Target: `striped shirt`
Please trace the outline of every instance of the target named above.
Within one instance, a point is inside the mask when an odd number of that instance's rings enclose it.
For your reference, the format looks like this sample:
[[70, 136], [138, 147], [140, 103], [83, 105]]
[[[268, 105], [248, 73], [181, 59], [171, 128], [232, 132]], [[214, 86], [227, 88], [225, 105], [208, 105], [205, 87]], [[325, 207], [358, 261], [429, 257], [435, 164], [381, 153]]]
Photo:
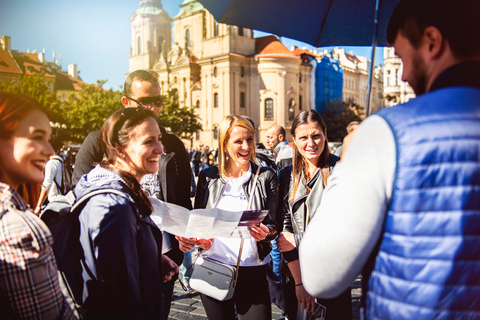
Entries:
[[27, 205], [16, 191], [4, 183], [0, 183], [0, 307], [0, 314], [11, 311], [20, 319], [76, 319], [60, 289], [55, 258], [52, 248], [53, 238], [47, 226], [34, 214], [29, 210]]

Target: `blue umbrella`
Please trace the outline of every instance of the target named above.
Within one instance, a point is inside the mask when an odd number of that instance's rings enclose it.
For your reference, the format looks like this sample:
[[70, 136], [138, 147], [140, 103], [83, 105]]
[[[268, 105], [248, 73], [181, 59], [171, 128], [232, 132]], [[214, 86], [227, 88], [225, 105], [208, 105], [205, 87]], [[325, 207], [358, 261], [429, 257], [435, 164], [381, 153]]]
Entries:
[[382, 46], [387, 46], [386, 33], [387, 25], [393, 10], [400, 0], [198, 0], [205, 6], [218, 22], [259, 30], [287, 37], [311, 44], [316, 47], [341, 45], [342, 46], [372, 46], [372, 61], [369, 73], [369, 86], [367, 100], [367, 115], [368, 115], [375, 49], [377, 45]]

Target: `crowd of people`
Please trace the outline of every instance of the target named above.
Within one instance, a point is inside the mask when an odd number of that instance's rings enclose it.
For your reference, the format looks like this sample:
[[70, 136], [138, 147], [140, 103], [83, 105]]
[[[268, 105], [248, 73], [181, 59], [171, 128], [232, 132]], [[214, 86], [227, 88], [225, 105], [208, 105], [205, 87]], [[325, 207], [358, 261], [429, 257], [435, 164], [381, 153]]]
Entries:
[[[0, 315], [3, 319], [75, 319], [80, 316], [90, 319], [167, 319], [180, 266], [183, 262], [183, 279], [187, 289], [192, 249], [198, 249], [200, 257], [236, 267], [238, 276], [232, 297], [221, 301], [201, 292], [201, 298], [208, 319], [272, 319], [271, 302], [277, 304], [289, 319], [301, 319], [321, 308], [326, 311], [326, 319], [352, 319], [350, 285], [359, 274], [363, 275], [362, 313], [365, 319], [480, 319], [480, 107], [480, 42], [467, 35], [480, 33], [479, 2], [471, 0], [461, 0], [454, 6], [444, 0], [402, 0], [393, 12], [387, 31], [388, 37], [404, 64], [403, 79], [412, 86], [418, 97], [404, 105], [382, 110], [361, 123], [353, 123], [341, 151], [341, 158], [331, 153], [328, 146], [327, 127], [320, 114], [313, 110], [305, 110], [296, 115], [289, 130], [293, 141], [288, 143], [286, 130], [277, 124], [268, 129], [265, 144], [257, 141], [255, 123], [244, 115], [226, 115], [218, 130], [219, 146], [211, 151], [208, 146], [187, 152], [181, 140], [158, 125], [156, 120], [162, 112], [163, 100], [156, 76], [149, 71], [138, 70], [128, 75], [121, 100], [124, 108], [113, 113], [104, 123], [100, 131], [90, 132], [76, 156], [71, 185], [76, 201], [89, 198], [78, 214], [82, 262], [83, 295], [81, 303], [84, 313], [75, 312], [61, 288], [51, 232], [39, 217], [44, 199], [53, 202], [60, 186], [57, 182], [61, 159], [49, 142], [51, 130], [45, 108], [32, 99], [21, 95], [0, 93]], [[181, 237], [164, 232], [149, 218], [153, 210], [151, 197], [187, 208], [218, 208], [226, 210], [269, 210], [262, 222], [249, 227], [247, 238], [223, 237], [207, 239]], [[24, 184], [43, 183], [39, 198], [30, 208], [18, 191]]]

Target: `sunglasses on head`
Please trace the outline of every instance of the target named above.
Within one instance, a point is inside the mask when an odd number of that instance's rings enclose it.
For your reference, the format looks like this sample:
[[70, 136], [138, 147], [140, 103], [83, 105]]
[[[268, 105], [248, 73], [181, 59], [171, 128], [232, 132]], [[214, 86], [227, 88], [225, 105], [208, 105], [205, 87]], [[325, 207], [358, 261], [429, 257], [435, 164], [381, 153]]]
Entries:
[[126, 98], [137, 103], [139, 105], [145, 106], [149, 106], [153, 104], [156, 107], [162, 107], [163, 105], [163, 98], [162, 96], [146, 97], [140, 97], [136, 99], [126, 96]]

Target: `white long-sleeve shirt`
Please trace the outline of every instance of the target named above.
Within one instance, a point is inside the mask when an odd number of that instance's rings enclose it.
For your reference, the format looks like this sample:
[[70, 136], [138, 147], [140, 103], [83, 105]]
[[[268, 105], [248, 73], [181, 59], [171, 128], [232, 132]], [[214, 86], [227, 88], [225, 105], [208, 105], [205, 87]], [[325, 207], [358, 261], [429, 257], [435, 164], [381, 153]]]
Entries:
[[374, 115], [365, 120], [358, 129], [350, 144], [342, 161], [336, 165], [323, 194], [321, 203], [308, 227], [300, 245], [299, 253], [303, 284], [306, 290], [314, 296], [325, 298], [334, 298], [345, 290], [361, 272], [369, 256], [373, 250], [381, 234], [385, 217], [391, 198], [396, 166], [396, 153], [393, 133], [383, 118]]

